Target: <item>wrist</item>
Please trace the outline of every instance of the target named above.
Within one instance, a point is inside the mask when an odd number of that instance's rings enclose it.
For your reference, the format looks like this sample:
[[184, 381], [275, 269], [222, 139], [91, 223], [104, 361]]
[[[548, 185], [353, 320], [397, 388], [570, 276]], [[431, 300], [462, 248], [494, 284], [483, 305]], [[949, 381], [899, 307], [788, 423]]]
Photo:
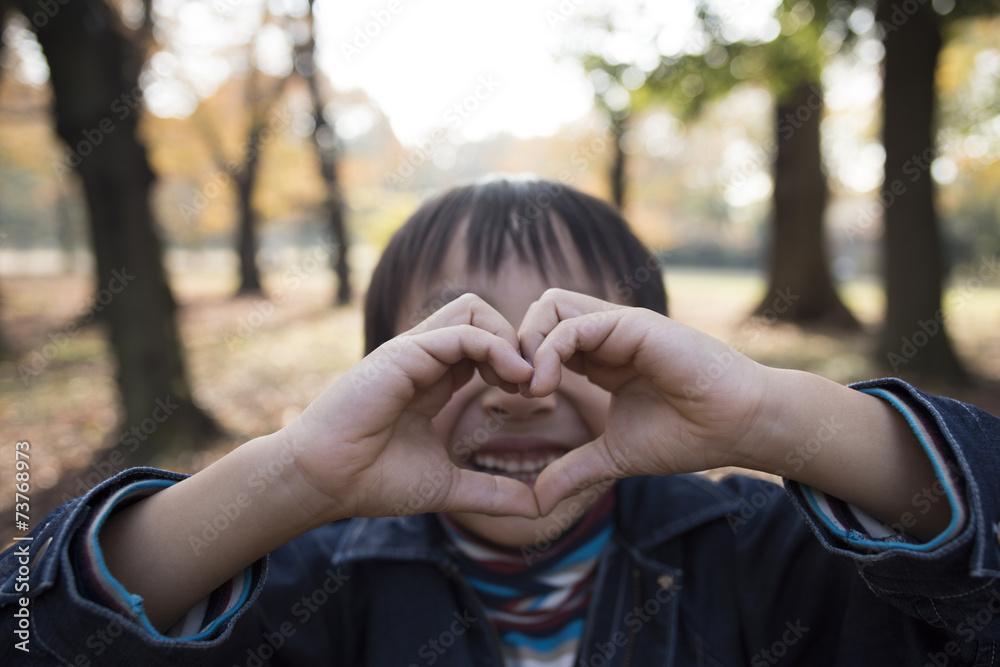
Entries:
[[296, 443], [301, 441], [294, 423], [276, 432], [256, 439], [244, 445], [252, 459], [253, 470], [246, 482], [248, 492], [255, 496], [264, 497], [272, 508], [273, 519], [300, 534], [329, 522], [348, 517], [336, 500], [320, 490], [301, 461]]
[[800, 371], [773, 368], [758, 364], [758, 383], [760, 390], [754, 418], [735, 451], [735, 460], [730, 464], [740, 467], [783, 476], [788, 473], [790, 453], [801, 440], [801, 428], [797, 419], [803, 415], [795, 410], [795, 403], [803, 389], [802, 384], [808, 375]]

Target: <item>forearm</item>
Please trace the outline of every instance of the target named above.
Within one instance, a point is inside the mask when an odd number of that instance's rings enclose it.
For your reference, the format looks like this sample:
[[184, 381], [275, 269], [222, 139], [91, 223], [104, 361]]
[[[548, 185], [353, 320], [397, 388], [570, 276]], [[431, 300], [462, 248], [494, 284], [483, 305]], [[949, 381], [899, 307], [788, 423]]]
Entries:
[[248, 442], [203, 471], [112, 515], [100, 532], [100, 545], [111, 574], [130, 592], [144, 597], [145, 612], [154, 626], [163, 631], [218, 586], [272, 550], [324, 521], [308, 509], [295, 485], [296, 469], [289, 452], [276, 434]]
[[[941, 497], [933, 465], [902, 415], [886, 401], [805, 372], [770, 369], [768, 399], [755, 430], [757, 441], [747, 450], [753, 453], [743, 466], [780, 475], [821, 490], [859, 507], [889, 526], [907, 523], [906, 532], [920, 540], [930, 540], [944, 530], [950, 518], [948, 502]], [[923, 511], [917, 511], [918, 499], [929, 494], [942, 501], [922, 504]]]

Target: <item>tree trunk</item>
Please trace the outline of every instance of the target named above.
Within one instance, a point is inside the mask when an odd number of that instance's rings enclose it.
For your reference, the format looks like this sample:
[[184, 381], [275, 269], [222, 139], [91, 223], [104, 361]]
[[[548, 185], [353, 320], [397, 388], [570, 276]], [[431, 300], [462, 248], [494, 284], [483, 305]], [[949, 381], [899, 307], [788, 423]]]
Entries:
[[[12, 356], [12, 350], [3, 333], [2, 327], [0, 327], [0, 360], [5, 360]], [[9, 0], [0, 0], [0, 34], [1, 36], [6, 28], [6, 21], [9, 10]], [[0, 41], [0, 60], [4, 57], [6, 47]], [[2, 84], [2, 76], [4, 68], [0, 67], [0, 84]], [[5, 239], [4, 235], [0, 235], [0, 247]], [[2, 294], [0, 294], [0, 311], [2, 311]]]
[[[0, 361], [4, 361], [13, 357], [12, 349], [5, 336], [2, 327], [0, 327]], [[2, 312], [4, 307], [3, 302], [2, 294], [0, 294], [0, 312]], [[2, 322], [2, 318], [0, 318], [0, 322]]]
[[627, 185], [626, 161], [627, 157], [622, 145], [623, 137], [627, 130], [628, 116], [609, 111], [612, 122], [612, 133], [614, 153], [612, 163], [609, 172], [612, 200], [619, 210], [623, 210]]
[[[339, 153], [337, 149], [334, 129], [324, 116], [324, 103], [319, 90], [318, 73], [316, 62], [315, 20], [312, 12], [314, 1], [309, 1], [309, 38], [296, 55], [296, 68], [307, 82], [310, 92], [314, 118], [313, 145], [319, 159], [321, 175], [326, 186], [327, 197], [325, 203], [328, 217], [330, 234], [337, 246], [337, 253], [331, 256], [331, 264], [338, 281], [335, 305], [342, 306], [350, 304], [352, 299], [348, 254], [349, 250], [349, 240], [344, 219], [344, 204], [338, 170]], [[319, 139], [325, 132], [333, 143], [326, 147]]]
[[[350, 304], [352, 300], [352, 293], [350, 281], [350, 271], [348, 259], [349, 242], [344, 221], [344, 206], [338, 173], [338, 156], [335, 148], [327, 148], [319, 144], [314, 131], [313, 144], [321, 163], [320, 170], [326, 187], [327, 197], [325, 203], [331, 237], [337, 244], [337, 252], [331, 256], [331, 263], [338, 281], [335, 305], [342, 306]], [[326, 126], [332, 134], [333, 128], [328, 125], [323, 115], [323, 106], [314, 81], [309, 84], [313, 97], [315, 123], [317, 132]]]
[[[1, 37], [6, 29], [6, 20], [11, 8], [10, 0], [0, 0], [0, 35]], [[6, 48], [1, 39], [0, 42], [0, 58], [4, 58]], [[3, 76], [5, 68], [0, 67], [0, 84], [2, 84]]]
[[237, 248], [240, 261], [240, 285], [238, 295], [262, 295], [262, 288], [257, 258], [258, 246], [256, 228], [256, 215], [252, 205], [252, 200], [259, 162], [259, 148], [261, 132], [267, 125], [252, 128], [248, 138], [248, 150], [247, 159], [239, 173], [235, 174], [238, 199], [238, 233]]
[[[885, 177], [880, 196], [884, 205], [886, 316], [880, 342], [880, 361], [887, 364], [894, 373], [937, 376], [955, 382], [964, 382], [967, 378], [953, 350], [942, 316], [942, 282], [944, 275], [941, 238], [934, 203], [934, 186], [929, 167], [935, 156], [934, 83], [941, 38], [939, 19], [928, 4], [914, 13], [904, 12], [901, 2], [882, 1], [878, 4], [877, 17], [884, 30], [883, 142], [885, 150]], [[909, 17], [904, 21], [893, 21], [894, 14]]]
[[219, 172], [230, 172], [236, 190], [238, 219], [237, 224], [235, 247], [239, 261], [240, 284], [237, 295], [261, 295], [263, 290], [257, 258], [257, 216], [252, 204], [253, 195], [257, 182], [264, 133], [269, 131], [269, 114], [281, 96], [288, 78], [284, 77], [271, 90], [259, 91], [259, 70], [252, 68], [246, 83], [245, 103], [250, 115], [250, 122], [246, 140], [241, 145], [245, 151], [237, 162], [227, 157], [222, 141], [212, 120], [205, 115], [196, 115], [195, 120]]
[[[112, 9], [98, 0], [65, 3], [47, 22], [36, 24], [37, 37], [49, 64], [58, 134], [69, 146], [67, 161], [81, 175], [87, 202], [97, 269], [97, 295], [94, 310], [107, 317], [111, 342], [118, 358], [118, 382], [125, 413], [123, 452], [132, 452], [129, 464], [153, 462], [161, 455], [173, 455], [196, 448], [220, 432], [214, 422], [192, 402], [175, 319], [175, 305], [161, 261], [162, 250], [150, 209], [150, 192], [155, 178], [136, 132], [142, 92], [137, 83], [143, 60]], [[28, 0], [23, 0], [21, 8], [30, 16], [38, 7]]]
[[826, 178], [821, 167], [820, 125], [823, 107], [822, 93], [817, 85], [801, 84], [790, 99], [777, 105], [775, 126], [777, 147], [773, 170], [774, 182], [772, 231], [767, 293], [754, 311], [755, 315], [806, 326], [817, 326], [859, 330], [860, 325], [838, 296], [830, 273], [824, 229], [824, 216], [828, 194]]
[[348, 249], [348, 237], [343, 215], [343, 204], [338, 184], [337, 192], [330, 199], [330, 228], [332, 237], [337, 241], [338, 251], [333, 266], [338, 282], [338, 286], [335, 306], [345, 306], [350, 304], [352, 300], [352, 293], [350, 279], [350, 269], [347, 257]]

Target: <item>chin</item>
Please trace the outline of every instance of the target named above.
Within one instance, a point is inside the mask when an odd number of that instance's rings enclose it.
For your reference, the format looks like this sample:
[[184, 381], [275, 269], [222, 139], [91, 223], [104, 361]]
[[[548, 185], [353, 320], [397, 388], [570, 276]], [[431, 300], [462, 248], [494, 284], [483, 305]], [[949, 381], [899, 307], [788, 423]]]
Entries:
[[604, 488], [603, 493], [588, 490], [562, 500], [548, 516], [535, 519], [513, 516], [494, 516], [472, 513], [452, 513], [448, 516], [469, 531], [493, 543], [506, 547], [545, 551], [551, 543], [560, 537], [581, 519], [608, 490]]

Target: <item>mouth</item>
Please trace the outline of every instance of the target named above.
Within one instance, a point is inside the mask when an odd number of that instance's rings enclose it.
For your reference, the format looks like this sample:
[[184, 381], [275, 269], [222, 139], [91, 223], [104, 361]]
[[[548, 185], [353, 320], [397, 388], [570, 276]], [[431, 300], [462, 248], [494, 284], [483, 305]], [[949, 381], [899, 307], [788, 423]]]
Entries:
[[515, 479], [531, 486], [544, 468], [567, 452], [569, 448], [546, 441], [526, 440], [511, 440], [491, 442], [473, 455], [470, 462], [472, 468], [481, 472], [509, 477]]

